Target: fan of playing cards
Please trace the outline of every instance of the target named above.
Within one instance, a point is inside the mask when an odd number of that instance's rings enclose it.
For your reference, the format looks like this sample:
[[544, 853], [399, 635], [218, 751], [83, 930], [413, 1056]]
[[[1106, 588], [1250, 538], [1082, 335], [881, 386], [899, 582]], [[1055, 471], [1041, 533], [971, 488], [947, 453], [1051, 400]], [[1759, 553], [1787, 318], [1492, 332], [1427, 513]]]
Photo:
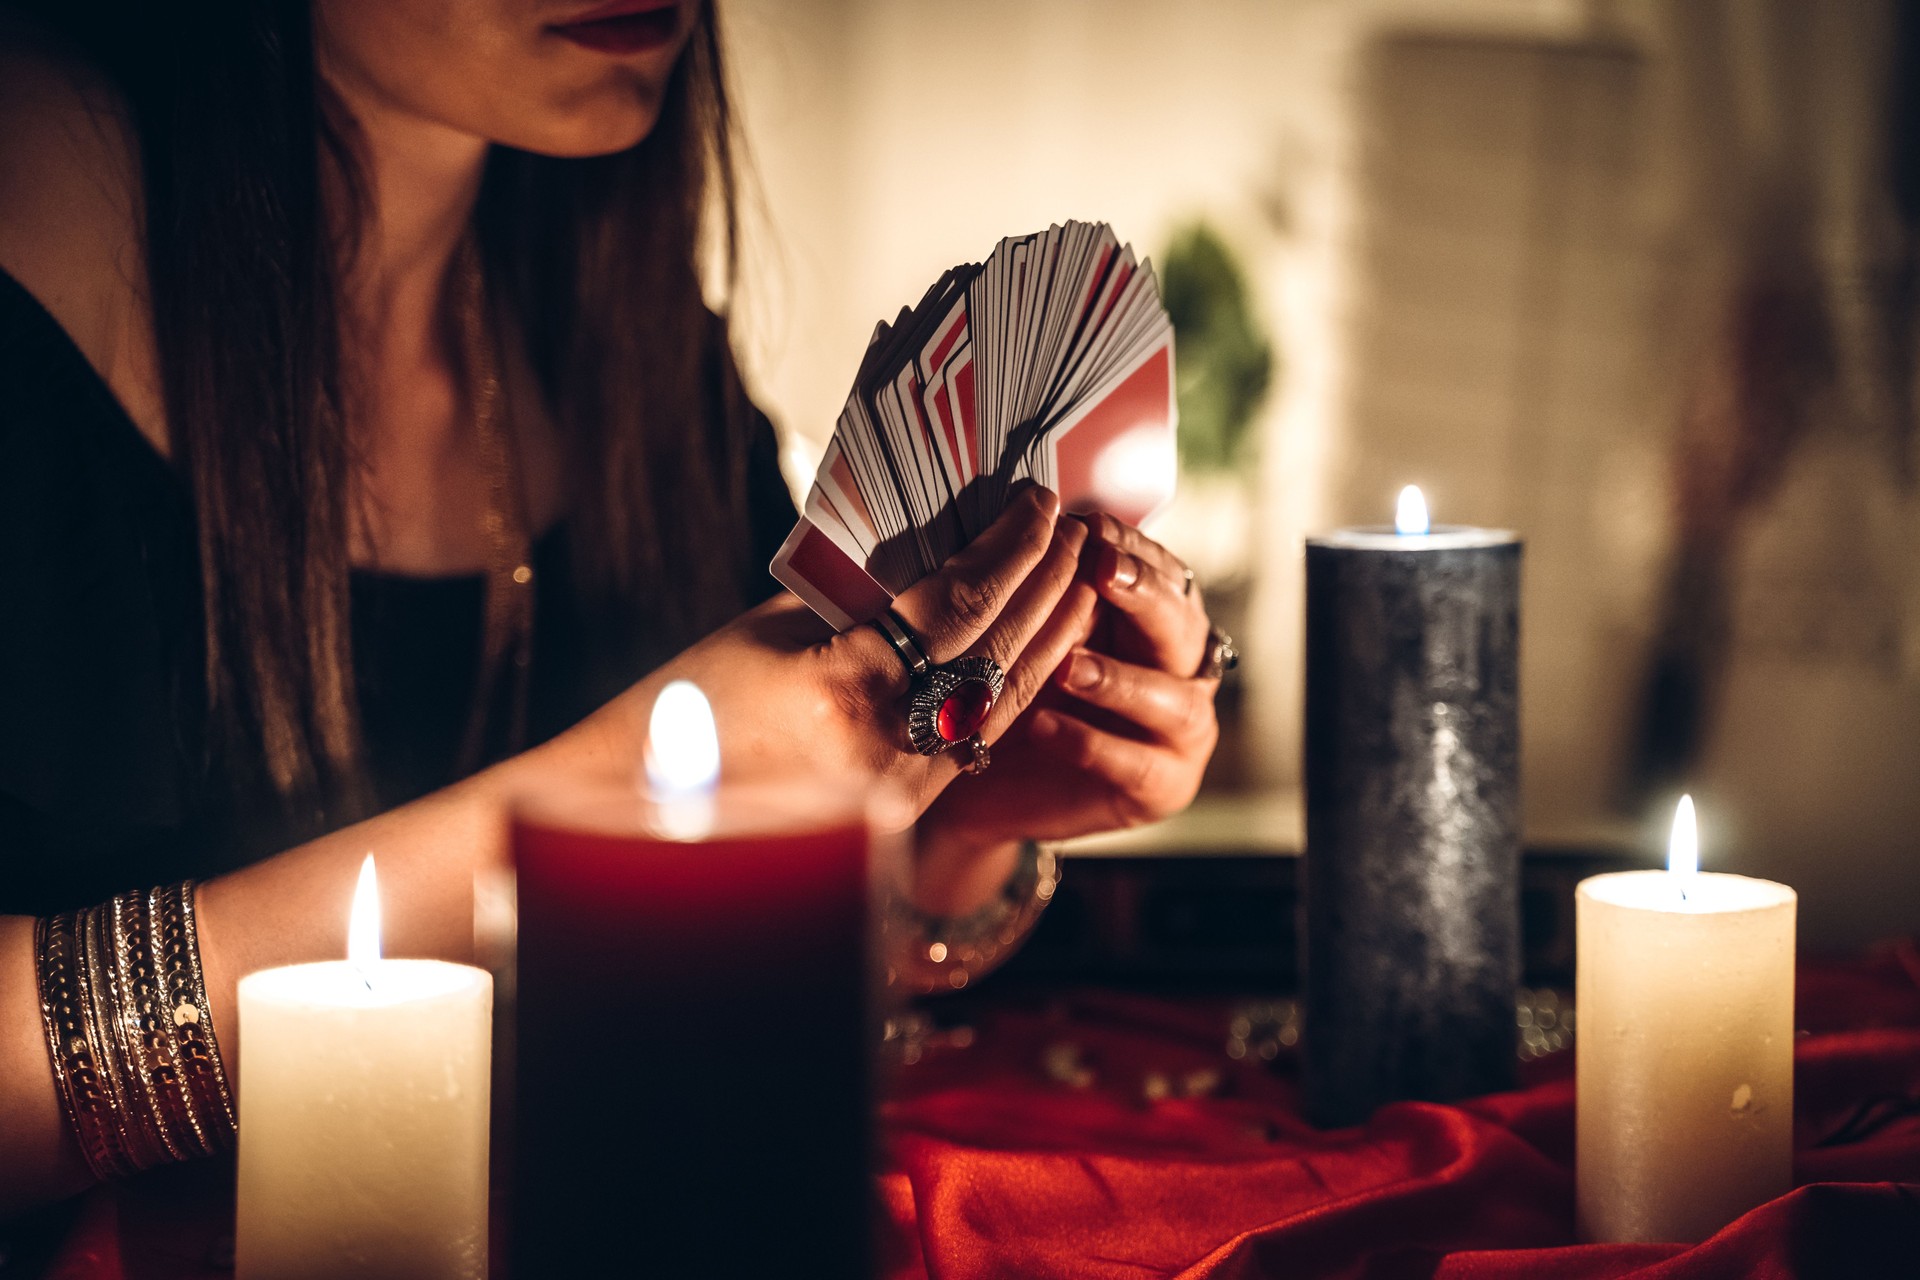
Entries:
[[1150, 263], [1138, 261], [1107, 225], [1069, 222], [1035, 234], [1003, 239], [985, 261], [945, 272], [917, 306], [875, 330], [799, 521], [771, 564], [773, 575], [839, 630], [872, 618], [996, 519], [1021, 481], [1032, 480], [1059, 492], [1064, 511], [1103, 511], [1137, 524], [1171, 499], [1175, 477], [1173, 334]]

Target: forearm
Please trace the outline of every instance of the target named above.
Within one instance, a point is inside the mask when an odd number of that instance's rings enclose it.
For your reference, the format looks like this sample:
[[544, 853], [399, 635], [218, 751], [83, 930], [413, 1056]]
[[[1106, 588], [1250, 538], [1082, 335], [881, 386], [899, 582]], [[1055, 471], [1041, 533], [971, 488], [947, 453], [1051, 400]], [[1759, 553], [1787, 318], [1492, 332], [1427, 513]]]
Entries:
[[[555, 777], [636, 778], [647, 713], [660, 686], [673, 677], [693, 678], [714, 692], [731, 748], [728, 770], [751, 774], [794, 764], [793, 753], [752, 714], [765, 700], [754, 686], [739, 691], [741, 627], [704, 641], [551, 742], [407, 805], [350, 826], [199, 886], [195, 896], [199, 954], [213, 1029], [230, 1081], [238, 1067], [237, 984], [248, 973], [271, 967], [344, 957], [352, 892], [364, 856], [376, 855], [381, 888], [384, 947], [388, 954], [462, 960], [472, 955], [474, 875], [505, 859], [503, 809], [518, 794], [533, 792]], [[40, 1007], [33, 919], [0, 916], [0, 1218], [72, 1194], [91, 1180], [55, 1083]], [[805, 646], [801, 636], [787, 642], [796, 650]]]
[[[503, 807], [515, 794], [539, 788], [544, 778], [586, 771], [630, 771], [635, 756], [624, 740], [630, 715], [609, 709], [552, 742], [426, 797], [200, 885], [195, 898], [200, 957], [215, 1035], [231, 1081], [238, 1063], [237, 985], [240, 978], [261, 968], [344, 957], [348, 914], [358, 866], [370, 851], [379, 861], [385, 950], [390, 954], [466, 960], [473, 952], [472, 897], [475, 873], [504, 859]], [[40, 1008], [34, 919], [0, 916], [0, 1218], [74, 1193], [92, 1181], [56, 1089]]]
[[621, 724], [602, 713], [558, 738], [446, 788], [200, 886], [197, 899], [202, 962], [229, 1072], [235, 1067], [236, 984], [244, 975], [267, 967], [343, 958], [353, 889], [364, 858], [371, 853], [378, 865], [384, 954], [466, 961], [473, 953], [473, 894], [476, 874], [506, 860], [504, 810], [516, 795], [538, 790], [545, 779], [594, 771], [630, 771], [637, 752], [619, 742]]

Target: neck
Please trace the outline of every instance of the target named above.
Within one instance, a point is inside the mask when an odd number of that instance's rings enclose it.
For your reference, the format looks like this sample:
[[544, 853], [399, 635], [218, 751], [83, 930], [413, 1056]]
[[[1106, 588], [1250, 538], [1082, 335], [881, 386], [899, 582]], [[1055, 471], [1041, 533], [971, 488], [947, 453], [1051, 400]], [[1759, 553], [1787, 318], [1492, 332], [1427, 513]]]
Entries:
[[488, 146], [486, 140], [408, 112], [373, 92], [360, 91], [350, 81], [337, 86], [357, 126], [358, 156], [365, 182], [363, 220], [344, 282], [352, 318], [362, 329], [362, 340], [404, 361], [436, 350], [448, 268], [469, 226], [481, 182]]

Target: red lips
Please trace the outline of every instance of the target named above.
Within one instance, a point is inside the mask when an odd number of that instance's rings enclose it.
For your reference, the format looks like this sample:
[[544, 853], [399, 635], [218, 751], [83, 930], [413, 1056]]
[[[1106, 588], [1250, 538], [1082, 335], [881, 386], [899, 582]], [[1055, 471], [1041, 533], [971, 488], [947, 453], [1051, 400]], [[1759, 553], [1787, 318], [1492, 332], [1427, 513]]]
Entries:
[[552, 32], [585, 47], [614, 54], [641, 52], [670, 45], [679, 32], [679, 8], [676, 0], [617, 0], [548, 28]]

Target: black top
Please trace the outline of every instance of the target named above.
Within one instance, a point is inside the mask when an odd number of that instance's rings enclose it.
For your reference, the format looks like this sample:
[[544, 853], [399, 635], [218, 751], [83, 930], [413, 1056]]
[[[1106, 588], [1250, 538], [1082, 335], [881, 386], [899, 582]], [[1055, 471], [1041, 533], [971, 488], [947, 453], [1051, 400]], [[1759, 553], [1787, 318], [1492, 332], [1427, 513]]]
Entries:
[[[44, 914], [94, 903], [122, 890], [227, 871], [316, 833], [284, 815], [258, 764], [209, 755], [194, 511], [181, 478], [144, 437], [65, 331], [17, 281], [0, 271], [0, 793], [0, 913]], [[453, 782], [477, 679], [483, 586], [480, 574], [430, 579], [356, 570], [350, 592], [353, 656], [369, 775], [383, 809]], [[565, 525], [539, 536], [534, 547], [536, 606], [528, 710], [529, 745], [558, 733], [671, 655], [673, 646], [641, 607], [601, 608], [576, 589]], [[753, 562], [740, 567], [747, 600], [762, 600], [777, 589], [764, 568], [795, 519], [770, 425], [756, 414], [749, 463]], [[714, 378], [732, 376], [724, 351], [715, 352]]]

